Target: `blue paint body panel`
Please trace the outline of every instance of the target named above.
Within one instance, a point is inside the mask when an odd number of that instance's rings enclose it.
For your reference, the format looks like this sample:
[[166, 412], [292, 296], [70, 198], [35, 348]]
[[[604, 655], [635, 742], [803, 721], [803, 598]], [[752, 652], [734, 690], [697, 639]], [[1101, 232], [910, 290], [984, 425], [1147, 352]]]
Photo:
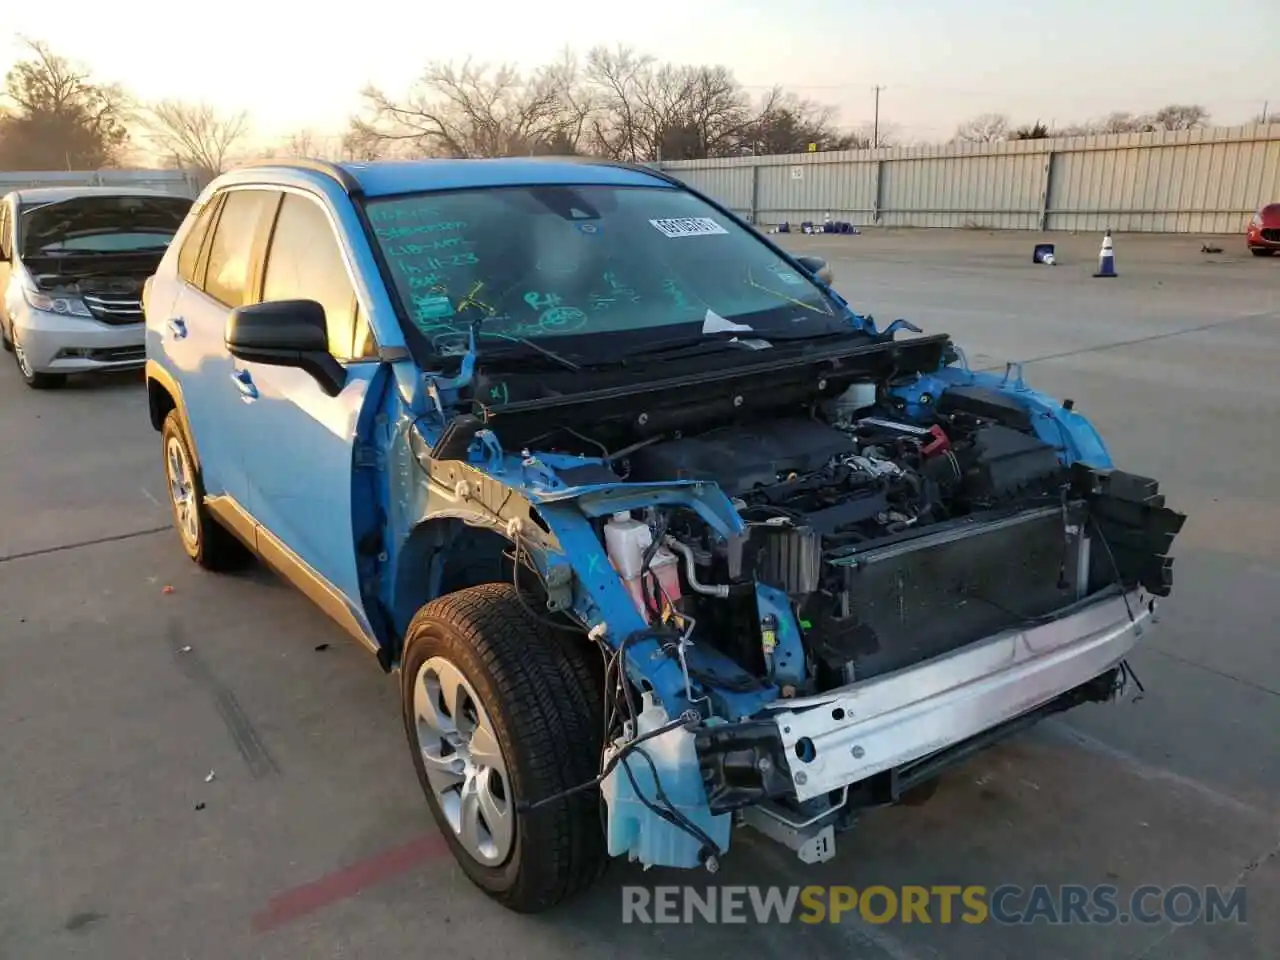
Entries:
[[1112, 469], [1113, 462], [1104, 440], [1090, 421], [1080, 413], [1066, 409], [1060, 401], [1029, 387], [1022, 378], [1019, 364], [1012, 364], [1003, 375], [972, 371], [961, 365], [944, 366], [934, 373], [920, 376], [910, 383], [896, 388], [890, 392], [904, 402], [906, 414], [913, 417], [925, 417], [949, 386], [978, 386], [995, 390], [1008, 396], [1029, 411], [1033, 427], [1039, 439], [1057, 450], [1060, 461], [1064, 464], [1080, 463], [1099, 469]]
[[[752, 686], [718, 686], [689, 677], [730, 676], [743, 671], [714, 645], [694, 636], [682, 654], [641, 616], [606, 554], [598, 523], [615, 512], [660, 507], [690, 508], [722, 539], [742, 534], [745, 523], [724, 491], [707, 481], [572, 484], [561, 475], [568, 469], [602, 461], [549, 453], [505, 451], [494, 432], [480, 430], [463, 460], [436, 462], [429, 456], [475, 375], [475, 343], [451, 376], [418, 368], [406, 350], [405, 338], [353, 192], [368, 199], [415, 192], [539, 184], [604, 184], [682, 189], [656, 174], [617, 166], [556, 160], [475, 160], [343, 165], [343, 177], [313, 167], [283, 163], [246, 168], [219, 178], [203, 192], [156, 273], [147, 314], [147, 356], [178, 386], [210, 493], [231, 498], [349, 608], [356, 626], [389, 667], [396, 662], [403, 633], [417, 609], [446, 589], [459, 560], [495, 542], [516, 542], [571, 616], [615, 649], [626, 642], [625, 671], [635, 687], [649, 691], [670, 717], [692, 709], [726, 723], [759, 714], [788, 687], [801, 687], [809, 676], [801, 625], [785, 592], [757, 583], [755, 604], [765, 630], [766, 674]], [[302, 193], [324, 209], [343, 254], [362, 310], [381, 350], [378, 359], [347, 364], [346, 385], [330, 397], [300, 368], [233, 362], [221, 341], [226, 309], [178, 277], [177, 261], [185, 236], [210, 199], [232, 188]], [[980, 373], [952, 363], [892, 389], [908, 416], [926, 417], [941, 395], [955, 385], [981, 385], [1004, 393], [1030, 412], [1036, 434], [1056, 449], [1062, 462], [1111, 467], [1106, 444], [1086, 418], [1023, 383], [1020, 376]], [[632, 803], [626, 818], [610, 825], [611, 843], [620, 849], [649, 849], [641, 839], [661, 833], [648, 810]], [[696, 768], [676, 771], [688, 804], [697, 807], [701, 787]], [[852, 328], [877, 333], [873, 318], [856, 313], [831, 290]], [[184, 312], [193, 330], [180, 344], [165, 332], [172, 316]], [[728, 823], [704, 810], [694, 818], [723, 834], [728, 845]], [[257, 397], [246, 403], [229, 374], [254, 382]], [[688, 852], [672, 852], [673, 865], [687, 866]], [[883, 335], [914, 326], [899, 319]], [[650, 851], [648, 862], [663, 863], [663, 853]], [[511, 503], [525, 511], [501, 513]]]

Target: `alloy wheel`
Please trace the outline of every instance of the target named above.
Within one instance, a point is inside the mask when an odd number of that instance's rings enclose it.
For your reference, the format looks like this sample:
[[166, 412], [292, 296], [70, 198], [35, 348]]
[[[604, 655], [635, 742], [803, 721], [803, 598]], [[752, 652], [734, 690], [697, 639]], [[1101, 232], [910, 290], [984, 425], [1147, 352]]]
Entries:
[[478, 862], [491, 867], [506, 861], [515, 839], [515, 814], [508, 775], [493, 724], [472, 684], [450, 660], [439, 656], [427, 659], [418, 670], [414, 685], [413, 704], [417, 744], [422, 756], [428, 782], [445, 819], [468, 854]]

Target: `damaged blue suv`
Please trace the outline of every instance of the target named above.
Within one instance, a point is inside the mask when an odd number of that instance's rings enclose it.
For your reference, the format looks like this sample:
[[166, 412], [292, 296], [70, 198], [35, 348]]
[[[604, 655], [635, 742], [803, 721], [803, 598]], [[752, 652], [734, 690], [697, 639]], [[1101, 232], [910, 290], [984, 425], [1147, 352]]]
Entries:
[[883, 331], [836, 294], [823, 261], [790, 255], [714, 201], [657, 171], [597, 161], [513, 159], [332, 165], [306, 161], [252, 166], [219, 177], [199, 197], [145, 291], [147, 384], [181, 546], [203, 568], [227, 569], [257, 557], [299, 587], [398, 677], [410, 754], [432, 815], [468, 876], [513, 910], [544, 910], [591, 883], [613, 856], [665, 867], [715, 869], [744, 825], [787, 845], [806, 863], [827, 860], [861, 809], [925, 796], [947, 766], [1051, 713], [1118, 696], [1132, 675], [1126, 661], [1171, 585], [1169, 549], [1183, 522], [1150, 479], [1115, 469], [1103, 440], [1078, 411], [1027, 386], [1016, 365], [1001, 375], [971, 371], [952, 340], [898, 321]]

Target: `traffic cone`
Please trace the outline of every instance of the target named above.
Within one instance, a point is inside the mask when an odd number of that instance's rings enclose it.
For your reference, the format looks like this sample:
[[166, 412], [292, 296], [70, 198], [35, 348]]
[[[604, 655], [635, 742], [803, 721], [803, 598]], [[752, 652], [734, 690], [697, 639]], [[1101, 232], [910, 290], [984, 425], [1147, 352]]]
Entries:
[[1100, 250], [1098, 271], [1093, 276], [1097, 278], [1109, 278], [1117, 276], [1115, 269], [1115, 262], [1114, 247], [1110, 229], [1107, 229]]

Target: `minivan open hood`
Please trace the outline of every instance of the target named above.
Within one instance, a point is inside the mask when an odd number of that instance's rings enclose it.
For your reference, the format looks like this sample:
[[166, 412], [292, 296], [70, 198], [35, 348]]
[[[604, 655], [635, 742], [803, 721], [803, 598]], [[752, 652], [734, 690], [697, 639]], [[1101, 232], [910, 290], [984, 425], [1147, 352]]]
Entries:
[[23, 257], [38, 257], [49, 252], [46, 247], [82, 237], [134, 232], [176, 233], [190, 209], [192, 201], [181, 196], [98, 195], [80, 197], [44, 204], [23, 213], [20, 223], [21, 251]]

